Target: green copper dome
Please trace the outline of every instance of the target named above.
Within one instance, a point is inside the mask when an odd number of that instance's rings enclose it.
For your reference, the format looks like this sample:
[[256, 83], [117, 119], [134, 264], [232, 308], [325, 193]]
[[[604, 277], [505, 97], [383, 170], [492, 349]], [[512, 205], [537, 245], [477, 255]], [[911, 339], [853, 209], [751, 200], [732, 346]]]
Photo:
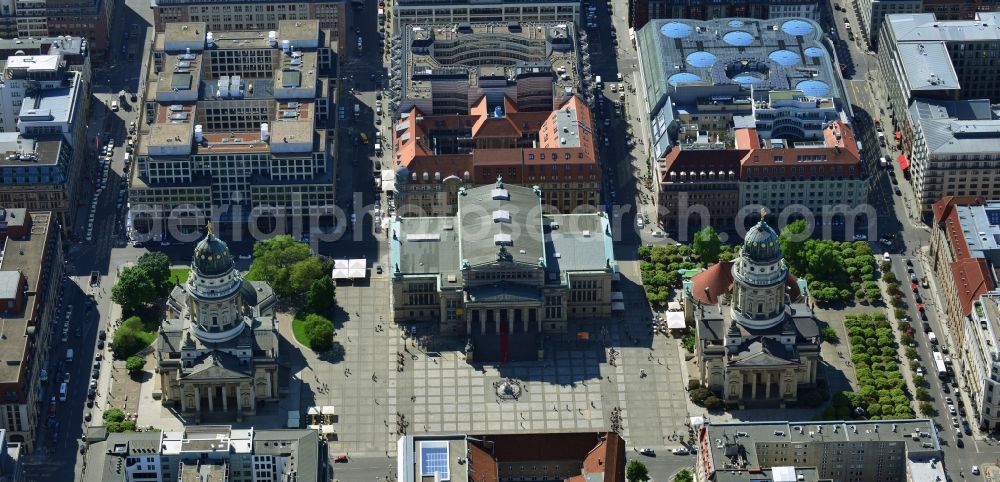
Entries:
[[194, 254], [194, 267], [199, 275], [208, 276], [218, 276], [229, 272], [233, 267], [233, 260], [226, 244], [218, 238], [209, 230], [207, 236], [196, 246]]
[[749, 230], [745, 236], [742, 251], [744, 256], [752, 261], [759, 263], [770, 263], [779, 260], [782, 256], [778, 234], [762, 219], [758, 223]]

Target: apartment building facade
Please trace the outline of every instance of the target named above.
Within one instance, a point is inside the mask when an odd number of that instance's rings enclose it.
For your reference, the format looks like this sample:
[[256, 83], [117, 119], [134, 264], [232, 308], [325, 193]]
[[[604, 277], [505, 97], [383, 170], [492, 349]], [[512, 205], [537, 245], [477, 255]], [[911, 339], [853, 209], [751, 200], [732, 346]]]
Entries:
[[278, 30], [267, 32], [209, 32], [205, 23], [173, 23], [156, 35], [136, 149], [137, 166], [130, 178], [131, 209], [134, 219], [161, 220], [172, 216], [191, 217], [191, 228], [200, 228], [216, 208], [222, 213], [215, 219], [238, 224], [263, 211], [308, 216], [326, 216], [334, 211], [333, 155], [335, 138], [328, 135], [334, 91], [332, 79], [336, 58], [329, 32], [318, 29], [319, 20], [280, 20]]
[[310, 429], [235, 429], [227, 425], [189, 425], [178, 431], [157, 431], [110, 433], [102, 427], [98, 430], [91, 429], [86, 440], [85, 470], [78, 478], [83, 482], [101, 482], [117, 479], [126, 482], [181, 480], [224, 480], [235, 482], [281, 481], [320, 482], [330, 479], [329, 457], [317, 431]]
[[993, 430], [1000, 422], [997, 405], [1000, 401], [992, 396], [997, 377], [994, 364], [1000, 357], [1000, 347], [995, 341], [999, 329], [996, 306], [999, 298], [997, 268], [1000, 264], [1000, 246], [994, 237], [1000, 234], [1000, 202], [976, 196], [947, 196], [933, 204], [933, 226], [930, 246], [933, 275], [941, 297], [951, 339], [957, 346], [953, 347], [958, 373], [966, 386], [979, 424], [984, 430]]
[[945, 480], [941, 443], [933, 421], [925, 419], [870, 421], [828, 421], [813, 423], [773, 422], [711, 423], [696, 427], [698, 445], [696, 468], [699, 480], [737, 482], [763, 480], [828, 480], [866, 482], [904, 482], [912, 480]]
[[3, 318], [6, 336], [0, 338], [0, 348], [7, 360], [0, 371], [0, 389], [4, 395], [0, 403], [0, 428], [6, 431], [9, 442], [19, 443], [30, 453], [36, 446], [36, 433], [47, 400], [42, 399], [43, 390], [42, 373], [49, 369], [50, 338], [55, 326], [69, 321], [59, 319], [57, 313], [58, 288], [62, 278], [63, 256], [59, 230], [52, 213], [19, 209], [0, 209], [4, 223], [18, 222], [21, 229], [8, 230], [3, 245], [4, 255], [0, 261], [0, 314]]

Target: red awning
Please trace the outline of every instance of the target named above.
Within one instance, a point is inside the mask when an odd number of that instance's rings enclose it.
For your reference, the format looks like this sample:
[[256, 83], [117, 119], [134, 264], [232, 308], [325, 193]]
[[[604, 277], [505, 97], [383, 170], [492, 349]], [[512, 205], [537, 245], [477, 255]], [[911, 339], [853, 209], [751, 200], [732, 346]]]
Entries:
[[895, 133], [895, 138], [896, 140], [900, 140], [901, 138], [901, 131], [897, 130]]
[[909, 166], [909, 163], [907, 158], [905, 154], [900, 154], [898, 158], [898, 161], [900, 166], [903, 171], [908, 170]]

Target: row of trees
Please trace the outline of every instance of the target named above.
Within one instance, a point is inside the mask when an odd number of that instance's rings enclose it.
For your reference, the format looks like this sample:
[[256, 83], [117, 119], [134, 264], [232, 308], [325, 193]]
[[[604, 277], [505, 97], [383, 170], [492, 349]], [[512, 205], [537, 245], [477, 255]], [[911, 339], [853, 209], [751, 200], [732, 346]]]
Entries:
[[641, 261], [640, 269], [647, 298], [650, 303], [664, 303], [670, 300], [675, 289], [680, 288], [682, 279], [681, 270], [705, 267], [720, 261], [732, 261], [738, 247], [722, 244], [719, 234], [712, 227], [707, 227], [695, 234], [693, 245], [645, 245], [638, 248], [638, 256]]
[[852, 360], [860, 389], [856, 392], [843, 393], [853, 409], [864, 409], [857, 412], [866, 414], [870, 420], [914, 417], [905, 381], [900, 371], [896, 344], [892, 328], [884, 312], [871, 314], [847, 315], [845, 321], [852, 352]]
[[869, 244], [863, 241], [851, 242], [842, 242], [818, 239], [808, 239], [808, 224], [803, 220], [797, 220], [787, 225], [780, 234], [779, 241], [786, 262], [793, 273], [807, 281], [810, 294], [817, 301], [822, 303], [845, 302], [854, 299], [861, 301], [876, 301], [882, 298], [876, 279], [876, 266], [874, 256]]

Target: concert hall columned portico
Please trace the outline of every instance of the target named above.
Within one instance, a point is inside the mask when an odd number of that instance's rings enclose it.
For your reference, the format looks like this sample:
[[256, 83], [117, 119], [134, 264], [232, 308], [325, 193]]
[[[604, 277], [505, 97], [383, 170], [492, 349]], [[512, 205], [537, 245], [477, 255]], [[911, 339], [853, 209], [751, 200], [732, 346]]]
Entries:
[[535, 359], [543, 355], [540, 349], [544, 334], [571, 332], [574, 320], [610, 317], [612, 280], [617, 270], [612, 248], [610, 223], [604, 214], [543, 215], [540, 189], [505, 185], [500, 179], [495, 185], [460, 190], [456, 216], [399, 218], [389, 229], [394, 321], [438, 323], [441, 335], [467, 337], [466, 357], [478, 361], [505, 361]]

